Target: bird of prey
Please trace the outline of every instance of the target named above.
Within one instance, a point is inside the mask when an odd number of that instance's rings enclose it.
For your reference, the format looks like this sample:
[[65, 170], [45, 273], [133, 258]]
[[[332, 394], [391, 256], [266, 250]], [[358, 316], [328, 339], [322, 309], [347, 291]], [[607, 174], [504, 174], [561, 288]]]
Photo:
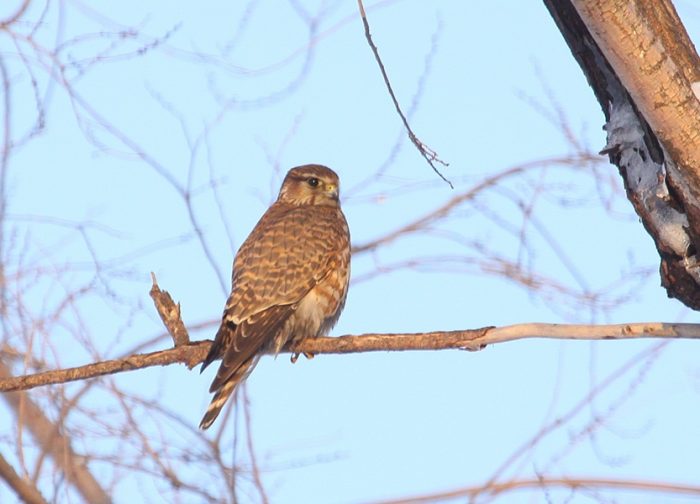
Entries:
[[350, 273], [350, 242], [349, 229], [339, 202], [339, 178], [335, 172], [324, 166], [311, 164], [292, 168], [285, 177], [277, 199], [267, 210], [238, 251], [233, 264], [232, 291], [225, 306], [221, 323], [210, 351], [202, 365], [202, 370], [218, 358], [223, 359], [209, 390], [215, 394], [200, 424], [201, 430], [210, 427], [235, 389], [250, 373], [263, 353], [277, 354], [287, 343], [327, 334], [337, 321], [345, 303]]

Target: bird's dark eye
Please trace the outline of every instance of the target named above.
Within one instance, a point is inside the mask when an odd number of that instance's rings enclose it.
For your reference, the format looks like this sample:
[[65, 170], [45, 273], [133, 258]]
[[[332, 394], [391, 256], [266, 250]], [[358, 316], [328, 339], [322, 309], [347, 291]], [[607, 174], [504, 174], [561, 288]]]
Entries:
[[318, 186], [319, 182], [319, 181], [317, 178], [313, 177], [311, 179], [310, 177], [307, 181], [310, 186], [314, 187]]

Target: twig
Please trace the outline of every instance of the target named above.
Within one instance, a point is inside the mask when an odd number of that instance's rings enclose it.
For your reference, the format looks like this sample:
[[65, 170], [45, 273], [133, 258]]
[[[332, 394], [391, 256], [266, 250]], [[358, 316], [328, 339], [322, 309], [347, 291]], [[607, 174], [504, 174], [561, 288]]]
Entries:
[[651, 358], [656, 358], [663, 347], [669, 341], [663, 341], [647, 348], [630, 358], [601, 381], [591, 388], [587, 394], [563, 413], [542, 426], [537, 433], [518, 447], [495, 471], [482, 487], [487, 488], [495, 484], [508, 468], [530, 451], [547, 436], [569, 422], [587, 406], [591, 404], [595, 398], [604, 392], [613, 384], [641, 362], [645, 373], [648, 369], [647, 364]]
[[514, 175], [517, 175], [535, 166], [537, 162], [519, 165], [485, 179], [479, 182], [473, 187], [466, 191], [451, 198], [436, 208], [428, 212], [422, 216], [378, 238], [362, 244], [353, 246], [352, 254], [357, 254], [375, 250], [381, 245], [387, 244], [402, 236], [426, 229], [430, 224], [445, 217], [462, 203], [472, 200], [483, 191]]
[[8, 17], [0, 21], [0, 29], [4, 30], [21, 18], [26, 11], [30, 4], [30, 0], [24, 0], [17, 10]]
[[250, 412], [250, 403], [247, 391], [247, 387], [242, 387], [243, 398], [244, 406], [243, 410], [245, 423], [246, 439], [246, 443], [251, 462], [251, 470], [253, 478], [253, 482], [259, 493], [260, 502], [264, 504], [268, 504], [269, 502], [261, 477], [253, 442], [252, 429], [252, 424]]
[[394, 105], [406, 129], [409, 138], [426, 160], [436, 174], [452, 188], [454, 188], [453, 184], [436, 168], [435, 163], [438, 163], [444, 166], [449, 166], [449, 164], [439, 158], [437, 152], [426, 145], [419, 139], [412, 129], [396, 98], [394, 91], [383, 63], [379, 55], [377, 46], [374, 43], [370, 33], [370, 29], [362, 0], [358, 0], [358, 5], [364, 28], [365, 36], [377, 62]]
[[[449, 199], [436, 208], [429, 211], [420, 217], [389, 232], [380, 237], [370, 241], [353, 247], [353, 254], [357, 254], [375, 250], [380, 246], [387, 244], [403, 236], [427, 229], [432, 224], [444, 218], [463, 204], [473, 200], [487, 189], [497, 186], [513, 177], [523, 174], [540, 167], [563, 165], [572, 161], [572, 157], [553, 157], [551, 158], [540, 159], [520, 164], [478, 181], [475, 185], [461, 193]], [[573, 158], [577, 162], [591, 161], [587, 154]]]

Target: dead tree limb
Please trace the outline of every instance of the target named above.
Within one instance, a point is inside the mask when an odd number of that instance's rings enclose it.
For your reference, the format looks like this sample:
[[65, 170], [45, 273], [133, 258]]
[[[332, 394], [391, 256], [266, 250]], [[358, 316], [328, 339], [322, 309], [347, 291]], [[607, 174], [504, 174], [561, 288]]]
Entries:
[[152, 287], [149, 294], [152, 299], [161, 319], [173, 340], [174, 344], [176, 348], [182, 345], [186, 345], [190, 343], [189, 335], [181, 318], [180, 305], [175, 303], [170, 295], [167, 291], [162, 291], [158, 286], [155, 274], [151, 272], [152, 283]]
[[[606, 325], [540, 324], [536, 323], [451, 331], [438, 331], [422, 333], [348, 335], [336, 337], [321, 337], [304, 341], [300, 344], [284, 347], [282, 353], [341, 354], [386, 351], [433, 350], [453, 349], [475, 351], [483, 349], [488, 345], [529, 338], [584, 340], [632, 339], [645, 338], [700, 339], [700, 325], [652, 322]], [[169, 349], [112, 360], [104, 361], [77, 367], [8, 378], [0, 379], [0, 392], [31, 389], [35, 387], [85, 379], [155, 366], [161, 366], [179, 363], [185, 364], [191, 369], [203, 361], [212, 344], [212, 340], [203, 340]]]

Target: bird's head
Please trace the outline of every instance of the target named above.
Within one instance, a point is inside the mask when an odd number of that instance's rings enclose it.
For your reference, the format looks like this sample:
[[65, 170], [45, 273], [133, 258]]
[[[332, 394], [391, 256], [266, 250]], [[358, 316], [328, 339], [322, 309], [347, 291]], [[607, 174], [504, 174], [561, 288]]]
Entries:
[[339, 179], [337, 174], [332, 170], [324, 166], [311, 164], [292, 168], [287, 174], [284, 180], [278, 197], [278, 201], [295, 205], [316, 205], [339, 206]]

